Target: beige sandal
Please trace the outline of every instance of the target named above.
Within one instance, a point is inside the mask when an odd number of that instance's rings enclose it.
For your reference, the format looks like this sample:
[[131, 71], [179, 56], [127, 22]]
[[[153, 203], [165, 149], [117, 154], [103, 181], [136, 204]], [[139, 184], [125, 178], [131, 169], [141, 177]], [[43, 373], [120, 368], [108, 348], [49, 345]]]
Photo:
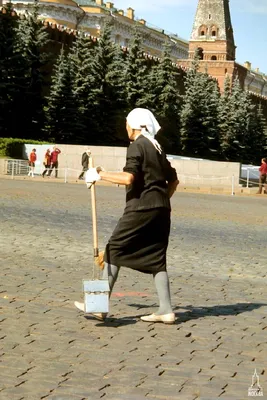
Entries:
[[146, 316], [141, 317], [141, 320], [147, 322], [162, 322], [166, 324], [174, 324], [175, 320], [175, 314], [173, 313], [168, 313], [170, 314], [159, 315], [153, 314]]
[[[88, 315], [91, 315], [96, 318], [96, 319], [100, 321], [104, 321], [106, 319], [107, 315], [107, 313], [91, 313]], [[81, 311], [85, 312], [85, 308], [84, 303], [83, 303], [76, 301], [74, 303], [75, 307]]]

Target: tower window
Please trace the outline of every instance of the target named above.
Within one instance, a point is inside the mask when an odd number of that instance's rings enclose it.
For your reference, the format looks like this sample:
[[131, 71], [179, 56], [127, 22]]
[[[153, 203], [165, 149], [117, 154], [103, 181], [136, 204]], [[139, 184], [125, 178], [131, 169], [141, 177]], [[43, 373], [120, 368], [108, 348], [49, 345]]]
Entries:
[[209, 21], [211, 18], [211, 14], [209, 14]]
[[201, 25], [199, 29], [199, 35], [201, 36], [205, 36], [207, 33], [207, 26], [205, 25]]
[[213, 30], [212, 33], [212, 37], [216, 37], [216, 31]]
[[197, 55], [199, 59], [199, 60], [203, 60], [204, 58], [203, 49], [202, 48], [198, 48], [197, 51]]
[[211, 60], [217, 60], [217, 56], [213, 56], [212, 55]]

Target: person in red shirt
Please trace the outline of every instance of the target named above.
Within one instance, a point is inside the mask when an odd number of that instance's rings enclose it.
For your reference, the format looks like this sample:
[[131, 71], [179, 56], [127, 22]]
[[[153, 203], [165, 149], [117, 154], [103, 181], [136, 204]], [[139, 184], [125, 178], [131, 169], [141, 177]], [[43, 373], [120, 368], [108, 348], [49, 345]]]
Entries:
[[51, 175], [53, 168], [55, 168], [55, 178], [57, 178], [58, 174], [58, 155], [62, 152], [55, 146], [51, 154], [51, 167], [49, 171], [48, 176], [52, 176]]
[[262, 192], [263, 186], [264, 188], [264, 194], [267, 194], [267, 186], [266, 182], [267, 174], [267, 158], [264, 158], [260, 161], [262, 162], [260, 167], [259, 169], [260, 173], [259, 182], [259, 189], [257, 193], [257, 194], [261, 194]]
[[43, 163], [45, 167], [45, 169], [42, 174], [43, 178], [45, 176], [46, 172], [49, 172], [50, 171], [51, 163], [51, 155], [50, 150], [49, 148], [46, 152], [44, 159], [44, 162]]
[[29, 176], [30, 176], [34, 177], [34, 173], [35, 163], [37, 159], [36, 150], [37, 149], [32, 149], [32, 152], [30, 153], [29, 160], [29, 165], [30, 169], [28, 175]]

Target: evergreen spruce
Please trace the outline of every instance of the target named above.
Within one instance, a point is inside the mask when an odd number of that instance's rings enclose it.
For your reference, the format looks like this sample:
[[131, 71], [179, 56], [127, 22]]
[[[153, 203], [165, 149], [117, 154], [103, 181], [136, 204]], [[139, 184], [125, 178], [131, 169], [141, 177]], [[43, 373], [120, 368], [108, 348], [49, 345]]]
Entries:
[[170, 152], [173, 154], [179, 154], [180, 150], [180, 139], [179, 135], [180, 127], [180, 123], [179, 118], [181, 98], [178, 88], [177, 81], [179, 77], [177, 67], [173, 65], [173, 62], [170, 55], [171, 53], [171, 46], [166, 43], [164, 50], [162, 59], [151, 70], [150, 74], [148, 74], [149, 80], [148, 85], [148, 89], [145, 93], [143, 98], [145, 103], [145, 108], [148, 108], [155, 113], [162, 127], [159, 136], [159, 140], [163, 145], [166, 152]]
[[219, 114], [219, 123], [221, 146], [223, 158], [230, 161], [234, 161], [246, 163], [256, 163], [266, 143], [266, 138], [264, 130], [264, 119], [261, 107], [257, 107], [253, 103], [249, 93], [242, 89], [239, 82], [238, 77], [236, 77], [231, 88], [230, 78], [226, 78], [224, 92], [220, 99]]
[[245, 149], [243, 160], [246, 163], [257, 165], [259, 161], [264, 155], [266, 151], [267, 145], [265, 131], [265, 120], [263, 115], [262, 108], [260, 104], [257, 106], [252, 104], [252, 102], [247, 92], [248, 99], [247, 112], [247, 133], [245, 137], [244, 143]]
[[260, 102], [257, 109], [257, 117], [259, 122], [260, 130], [263, 134], [262, 137], [262, 149], [261, 153], [266, 157], [267, 151], [267, 120], [265, 115], [264, 114], [263, 106], [261, 102]]
[[126, 61], [125, 76], [125, 80], [127, 95], [127, 99], [129, 110], [138, 107], [148, 107], [149, 105], [146, 95], [147, 91], [147, 86], [148, 82], [147, 79], [148, 69], [146, 61], [144, 57], [144, 51], [142, 47], [142, 38], [140, 33], [136, 27], [129, 45], [129, 51], [127, 55]]
[[80, 144], [94, 143], [96, 134], [95, 125], [94, 105], [95, 101], [93, 94], [93, 77], [92, 72], [93, 58], [95, 53], [94, 50], [93, 42], [88, 39], [84, 34], [80, 34], [76, 39], [70, 51], [69, 58], [68, 56], [70, 70], [73, 77], [73, 95], [75, 96], [78, 107], [77, 112], [77, 118], [79, 122], [80, 131], [76, 129], [77, 140], [79, 136]]
[[63, 49], [62, 49], [55, 66], [54, 74], [52, 77], [52, 84], [50, 94], [47, 99], [46, 116], [46, 130], [50, 140], [59, 143], [79, 143], [80, 139], [79, 135], [82, 129], [78, 117], [79, 113], [78, 110], [79, 106], [76, 95], [75, 95], [73, 86], [74, 78], [70, 66], [71, 62], [65, 54]]
[[219, 119], [219, 109], [220, 91], [219, 86], [217, 80], [209, 76], [206, 72], [203, 76], [203, 83], [205, 91], [203, 102], [205, 106], [204, 113], [203, 125], [207, 139], [208, 149], [207, 156], [212, 159], [219, 159], [221, 151], [220, 146], [220, 139], [218, 127]]
[[92, 92], [94, 109], [93, 113], [96, 125], [95, 129], [98, 134], [96, 139], [96, 143], [107, 144], [115, 144], [117, 140], [116, 137], [116, 129], [118, 117], [122, 118], [122, 115], [124, 111], [124, 98], [125, 96], [122, 90], [124, 76], [123, 71], [124, 66], [121, 52], [113, 42], [111, 38], [111, 23], [107, 22], [99, 39], [98, 44], [95, 48], [95, 54], [92, 65], [92, 71], [93, 83]]
[[32, 14], [28, 13], [25, 18], [19, 20], [18, 34], [19, 36], [19, 49], [25, 61], [26, 71], [25, 69], [26, 86], [23, 93], [24, 101], [20, 106], [20, 110], [21, 118], [19, 123], [21, 128], [24, 132], [24, 137], [39, 139], [43, 137], [44, 119], [44, 98], [43, 93], [45, 82], [45, 78], [46, 74], [45, 70], [48, 59], [48, 54], [43, 51], [49, 40], [48, 34], [43, 24], [38, 18], [38, 2], [35, 1]]
[[231, 113], [229, 116], [230, 128], [231, 130], [229, 152], [228, 150], [227, 158], [231, 161], [235, 161], [242, 162], [244, 158], [246, 150], [245, 145], [245, 139], [247, 132], [248, 106], [247, 97], [245, 93], [242, 89], [240, 85], [238, 77], [236, 77], [233, 83], [231, 95], [230, 99]]
[[233, 136], [232, 127], [231, 128], [232, 115], [231, 94], [232, 86], [230, 78], [228, 74], [224, 83], [224, 91], [220, 97], [218, 111], [219, 109], [219, 122], [218, 126], [220, 135], [221, 150], [223, 160], [228, 160], [230, 150], [235, 139]]
[[112, 90], [112, 99], [113, 107], [111, 110], [115, 114], [111, 117], [114, 124], [113, 142], [115, 138], [117, 145], [128, 145], [129, 141], [126, 129], [126, 117], [128, 112], [128, 108], [127, 95], [125, 83], [125, 59], [126, 55], [122, 50], [120, 46], [116, 45], [115, 48], [115, 52], [108, 77], [111, 84]]
[[19, 129], [17, 132], [15, 123], [17, 111], [20, 104], [21, 92], [23, 90], [25, 82], [24, 75], [24, 61], [17, 45], [19, 40], [17, 31], [18, 19], [15, 14], [11, 3], [7, 3], [0, 13], [0, 106], [1, 110], [0, 117], [0, 137], [19, 137], [21, 132]]
[[198, 73], [198, 60], [197, 56], [192, 63], [192, 68], [188, 71], [185, 82], [185, 94], [183, 97], [183, 104], [181, 112], [181, 133], [182, 151], [184, 155], [188, 156], [215, 159], [218, 157], [219, 149], [219, 137], [217, 128], [218, 122], [218, 109], [219, 93], [218, 84], [210, 77], [206, 73], [202, 74]]

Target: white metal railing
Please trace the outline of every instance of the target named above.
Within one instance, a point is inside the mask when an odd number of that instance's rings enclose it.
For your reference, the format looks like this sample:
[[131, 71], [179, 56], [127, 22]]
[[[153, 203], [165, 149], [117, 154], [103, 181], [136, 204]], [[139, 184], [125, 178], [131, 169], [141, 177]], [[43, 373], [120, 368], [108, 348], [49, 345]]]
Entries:
[[213, 183], [212, 184], [216, 186], [217, 185], [221, 187], [226, 186], [231, 188], [231, 195], [235, 195], [235, 187], [236, 183], [234, 175], [230, 176], [221, 177], [211, 176], [207, 176], [178, 174], [179, 179], [180, 183], [185, 184], [191, 184], [210, 185], [211, 181]]
[[[197, 184], [202, 185], [225, 186], [231, 188], [231, 194], [235, 195], [235, 186], [238, 184], [235, 176], [226, 176], [222, 177], [214, 176], [189, 175], [185, 174], [178, 174], [179, 176], [180, 183], [184, 184], [193, 185]], [[14, 159], [4, 159], [4, 174], [9, 175], [13, 180], [15, 176], [27, 176], [31, 168], [29, 167], [28, 160]], [[249, 166], [242, 166], [242, 174], [238, 182], [249, 188], [250, 186], [259, 187], [259, 167]], [[66, 167], [57, 168], [57, 170], [59, 179], [63, 179], [65, 183], [69, 182], [71, 180], [77, 180], [81, 172], [82, 168], [80, 170]], [[45, 167], [39, 163], [34, 170], [34, 175], [41, 176], [42, 172], [44, 171]], [[55, 167], [51, 172], [51, 177], [55, 176]], [[45, 176], [49, 175], [47, 172]]]
[[29, 165], [27, 160], [13, 159], [5, 159], [4, 162], [4, 170], [7, 175], [12, 175], [10, 176], [19, 175], [25, 175], [28, 173], [29, 169]]
[[[194, 185], [198, 184], [203, 185], [210, 185], [211, 183], [215, 186], [217, 185], [221, 187], [226, 186], [231, 188], [231, 194], [234, 195], [235, 191], [236, 179], [234, 175], [232, 176], [219, 177], [213, 176], [187, 175], [185, 174], [178, 174], [179, 176], [180, 183]], [[5, 161], [5, 174], [10, 175], [11, 179], [13, 179], [17, 176], [24, 176], [28, 175], [31, 169], [28, 164], [28, 160], [19, 160], [9, 159]], [[81, 170], [65, 167], [57, 168], [58, 175], [58, 179], [63, 179], [65, 183], [69, 182], [71, 180], [77, 180], [81, 172]], [[41, 176], [45, 168], [44, 166], [38, 164], [38, 168], [35, 168], [34, 175]], [[55, 167], [51, 172], [50, 178], [55, 175]], [[49, 175], [46, 173], [46, 177]]]
[[[12, 159], [4, 159], [4, 174], [9, 175], [13, 180], [15, 176], [26, 176], [30, 173], [31, 169], [28, 160]], [[50, 177], [53, 177], [55, 175], [55, 171], [57, 171], [58, 177], [60, 179], [64, 179], [64, 182], [67, 183], [69, 179], [77, 179], [81, 172], [81, 168], [80, 170], [64, 167], [60, 168], [55, 168], [51, 169]], [[34, 169], [33, 176], [41, 176], [45, 168], [42, 164], [38, 164]], [[47, 177], [49, 168], [45, 176]]]
[[245, 184], [248, 189], [251, 186], [259, 185], [259, 166], [242, 166], [242, 168], [240, 182], [241, 183]]

